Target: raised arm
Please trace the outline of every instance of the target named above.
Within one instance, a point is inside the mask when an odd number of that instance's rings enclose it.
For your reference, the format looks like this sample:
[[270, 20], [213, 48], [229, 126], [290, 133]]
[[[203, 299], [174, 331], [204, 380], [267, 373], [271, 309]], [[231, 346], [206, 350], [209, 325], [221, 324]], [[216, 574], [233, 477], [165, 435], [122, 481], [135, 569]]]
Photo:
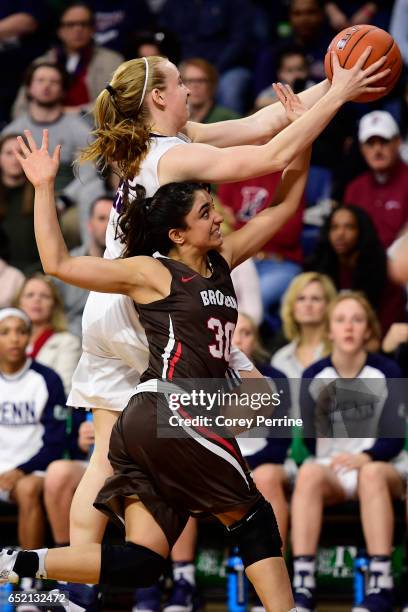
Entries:
[[188, 156], [183, 145], [174, 148], [164, 154], [159, 164], [159, 176], [161, 184], [173, 181], [184, 181], [195, 180], [214, 183], [231, 182], [255, 177], [282, 170], [303, 150], [310, 146], [343, 104], [364, 92], [383, 91], [384, 87], [378, 88], [372, 86], [376, 81], [389, 73], [388, 69], [374, 75], [375, 71], [386, 61], [384, 57], [364, 70], [363, 66], [371, 51], [369, 46], [351, 70], [344, 70], [339, 65], [337, 55], [333, 53], [334, 76], [331, 88], [315, 105], [298, 120], [284, 129], [268, 143], [262, 146], [246, 145], [221, 149], [203, 144], [191, 144]]
[[[209, 124], [204, 124], [192, 122], [188, 122], [183, 131], [193, 142], [208, 144], [222, 148], [255, 143], [260, 141], [269, 140], [289, 124], [287, 117], [280, 104], [271, 104], [248, 117]], [[327, 93], [330, 87], [330, 83], [327, 79], [298, 94], [306, 108], [310, 108]]]
[[[270, 207], [259, 213], [244, 226], [225, 237], [222, 249], [222, 253], [233, 268], [261, 250], [263, 246], [267, 243], [295, 212], [303, 195], [310, 161], [311, 146], [295, 159], [284, 171]], [[299, 104], [301, 109], [300, 101], [290, 88], [285, 86], [285, 97], [282, 90], [276, 89], [277, 94], [289, 118], [291, 114], [290, 110]], [[293, 118], [297, 115], [293, 112]]]
[[60, 229], [56, 211], [54, 188], [54, 183], [59, 165], [61, 146], [57, 146], [51, 157], [48, 152], [48, 130], [43, 130], [42, 148], [38, 149], [31, 133], [26, 129], [27, 146], [22, 137], [18, 137], [18, 148], [14, 151], [27, 177], [33, 185], [35, 190], [34, 211], [34, 220], [36, 240], [44, 272], [60, 279], [67, 283], [83, 288], [100, 292], [121, 293], [134, 296], [138, 287], [148, 284], [148, 278], [152, 271], [148, 268], [155, 261], [146, 257], [112, 260], [88, 256], [82, 257], [72, 257], [69, 253]]

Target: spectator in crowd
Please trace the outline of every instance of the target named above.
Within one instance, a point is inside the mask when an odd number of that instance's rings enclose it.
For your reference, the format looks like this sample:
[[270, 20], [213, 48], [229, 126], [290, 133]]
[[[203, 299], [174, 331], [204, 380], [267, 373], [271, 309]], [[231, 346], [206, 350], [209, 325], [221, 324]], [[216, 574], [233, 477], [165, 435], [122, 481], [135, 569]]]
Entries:
[[[105, 249], [105, 236], [110, 214], [112, 207], [113, 197], [108, 194], [97, 197], [91, 206], [89, 219], [87, 227], [88, 229], [87, 239], [85, 243], [71, 251], [71, 256], [83, 256], [88, 255], [96, 257], [102, 257]], [[64, 283], [58, 279], [54, 280], [63, 301], [66, 315], [68, 320], [69, 330], [72, 334], [81, 338], [82, 332], [82, 315], [89, 292], [86, 290]]]
[[[255, 261], [260, 281], [264, 317], [272, 329], [277, 329], [280, 324], [276, 311], [282, 295], [291, 281], [302, 269], [303, 255], [300, 240], [304, 202], [303, 197], [297, 208], [290, 217], [279, 225], [279, 229], [272, 239], [258, 255]], [[219, 186], [218, 195], [223, 205], [231, 210], [235, 217], [236, 229], [242, 226], [253, 216], [270, 205], [279, 182], [280, 173], [274, 173], [265, 176]]]
[[95, 42], [102, 47], [111, 49], [123, 55], [127, 43], [131, 34], [140, 30], [146, 30], [154, 25], [154, 20], [149, 8], [144, 0], [89, 0], [87, 3], [93, 11], [95, 32], [94, 37]]
[[[283, 48], [276, 58], [276, 71], [277, 81], [290, 85], [293, 90], [297, 93], [314, 84], [309, 75], [309, 68], [306, 56], [302, 48], [294, 46]], [[277, 101], [277, 98], [271, 84], [258, 94], [255, 103], [255, 108], [257, 110]]]
[[190, 91], [188, 102], [190, 109], [190, 120], [202, 123], [215, 123], [215, 122], [238, 118], [238, 114], [230, 109], [216, 104], [215, 99], [216, 92], [219, 79], [217, 71], [210, 63], [201, 58], [192, 58], [182, 61], [179, 67], [180, 72], [183, 82]]
[[388, 278], [386, 254], [373, 224], [367, 213], [357, 206], [350, 206], [341, 205], [330, 214], [324, 225], [315, 251], [308, 263], [308, 268], [328, 275], [338, 290], [351, 289], [363, 292], [373, 308], [378, 312], [383, 334], [387, 332], [391, 324], [397, 321], [405, 321], [405, 305], [406, 299], [403, 290]]
[[[285, 547], [287, 537], [289, 514], [287, 495], [289, 487], [294, 484], [294, 477], [296, 473], [296, 467], [293, 461], [287, 460], [287, 454], [291, 441], [290, 434], [288, 438], [281, 437], [281, 432], [274, 432], [273, 437], [258, 438], [241, 436], [237, 439], [241, 450], [250, 468], [257, 487], [267, 500], [272, 504], [278, 524], [281, 537]], [[280, 392], [281, 401], [285, 404], [279, 406], [282, 415], [289, 415], [290, 407], [290, 392], [286, 376], [280, 371], [268, 364], [269, 356], [261, 344], [257, 326], [249, 316], [240, 311], [235, 329], [232, 344], [241, 350], [255, 365], [264, 376], [271, 379], [270, 383], [274, 386], [273, 392]], [[272, 416], [277, 417], [276, 412]]]
[[31, 320], [32, 324], [27, 352], [28, 356], [35, 359], [40, 363], [47, 366], [52, 366], [61, 378], [66, 392], [70, 390], [72, 375], [80, 356], [81, 346], [80, 340], [68, 332], [62, 299], [52, 281], [41, 273], [38, 273], [26, 279], [22, 288], [15, 298], [15, 305], [23, 310]]
[[[72, 165], [80, 150], [88, 144], [90, 128], [84, 120], [75, 114], [65, 112], [63, 107], [64, 89], [66, 85], [66, 78], [63, 71], [58, 65], [47, 62], [35, 62], [30, 68], [27, 74], [25, 86], [28, 103], [27, 111], [9, 124], [3, 131], [4, 135], [15, 133], [22, 134], [25, 129], [30, 129], [36, 138], [41, 138], [43, 129], [48, 127], [51, 147], [62, 144], [60, 169], [57, 178], [56, 185], [58, 192], [67, 187], [81, 189], [89, 181], [93, 180], [96, 176], [96, 170], [89, 164], [78, 170], [78, 176], [74, 177]], [[68, 242], [72, 245], [80, 243], [79, 232], [78, 212], [75, 206], [68, 208], [64, 207], [68, 200], [60, 201], [61, 223]]]
[[14, 149], [17, 134], [10, 134], [0, 138], [0, 224], [3, 246], [6, 250], [8, 263], [27, 274], [40, 267], [39, 257], [35, 241], [33, 212], [34, 208], [34, 194], [31, 184], [27, 181], [20, 165], [14, 154]]
[[309, 75], [313, 81], [317, 82], [325, 78], [324, 65], [324, 58], [329, 44], [335, 33], [325, 22], [323, 6], [320, 0], [290, 0], [289, 7], [289, 21], [292, 31], [291, 35], [260, 53], [255, 72], [255, 89], [257, 94], [276, 81], [277, 59], [285, 47], [291, 47], [296, 46], [303, 50], [309, 65]]
[[0, 64], [2, 68], [2, 78], [0, 88], [0, 130], [8, 122], [10, 110], [21, 82], [22, 74], [31, 61], [44, 50], [44, 37], [40, 29], [40, 24], [45, 22], [46, 9], [45, 0], [39, 0], [3, 0], [0, 4]]
[[13, 308], [0, 309], [0, 500], [18, 504], [18, 535], [19, 545], [23, 548], [40, 548], [44, 543], [45, 520], [42, 503], [44, 472], [51, 461], [61, 457], [64, 450], [65, 440], [66, 414], [64, 389], [60, 378], [53, 370], [37, 363], [26, 357], [26, 350], [30, 336], [30, 320], [24, 312]]
[[283, 298], [281, 308], [281, 314], [284, 336], [290, 342], [274, 353], [271, 362], [272, 366], [279, 369], [290, 379], [300, 379], [304, 370], [329, 352], [329, 346], [325, 336], [326, 314], [328, 305], [336, 294], [336, 290], [330, 278], [325, 275], [314, 272], [306, 272], [294, 277]]
[[[94, 16], [92, 11], [86, 3], [78, 2], [66, 8], [62, 14], [57, 31], [59, 42], [44, 55], [38, 58], [36, 62], [48, 62], [57, 63], [63, 71], [69, 73], [68, 86], [65, 92], [63, 103], [66, 111], [78, 112], [91, 110], [94, 100], [109, 80], [113, 72], [122, 61], [123, 57], [114, 51], [98, 46], [93, 42], [94, 26]], [[14, 117], [25, 111], [24, 92], [21, 88], [13, 110]]]
[[4, 136], [10, 133], [22, 134], [27, 128], [37, 136], [42, 134], [43, 129], [48, 128], [51, 145], [55, 147], [57, 143], [62, 143], [62, 164], [57, 179], [56, 185], [58, 190], [64, 188], [73, 178], [72, 164], [81, 148], [87, 144], [90, 130], [88, 124], [82, 119], [74, 114], [64, 112], [63, 99], [67, 84], [67, 76], [58, 65], [51, 62], [34, 62], [27, 72], [25, 80], [25, 95], [28, 103], [27, 111], [11, 122], [3, 131]]
[[353, 204], [365, 210], [372, 219], [384, 248], [388, 247], [395, 239], [408, 220], [408, 166], [401, 160], [399, 151], [401, 142], [398, 125], [390, 114], [385, 111], [373, 111], [362, 118], [359, 125], [358, 137], [362, 154], [368, 167], [368, 171], [359, 176], [348, 185], [344, 198], [345, 204]]
[[[352, 612], [393, 611], [395, 602], [394, 581], [391, 565], [391, 555], [393, 547], [394, 523], [394, 515], [393, 500], [404, 499], [406, 492], [406, 485], [408, 474], [408, 456], [406, 451], [402, 451], [394, 462], [384, 461], [378, 461], [370, 462], [361, 468], [359, 476], [359, 495], [362, 524], [369, 560], [366, 592], [364, 601], [357, 607]], [[404, 330], [400, 328], [395, 335], [401, 336], [400, 331], [404, 331], [406, 343], [408, 333], [406, 324]], [[402, 612], [408, 612], [408, 600], [402, 608]]]
[[390, 26], [390, 32], [400, 49], [403, 59], [405, 65], [408, 66], [408, 32], [407, 28], [408, 20], [408, 0], [395, 0], [392, 12]]
[[220, 76], [217, 100], [219, 104], [235, 111], [240, 114], [244, 114], [249, 105], [248, 101], [251, 81], [251, 73], [249, 69], [251, 56], [251, 36], [252, 8], [249, 0], [205, 0], [199, 3], [188, 0], [167, 0], [159, 16], [159, 23], [175, 33], [179, 38], [181, 46], [182, 60], [199, 57], [207, 60], [216, 68]]
[[[400, 404], [396, 399], [390, 379], [400, 377], [400, 370], [394, 362], [380, 355], [368, 353], [367, 346], [370, 341], [379, 340], [380, 328], [372, 308], [364, 296], [354, 292], [345, 292], [336, 297], [328, 308], [328, 333], [332, 346], [331, 354], [305, 370], [303, 376], [300, 403], [304, 427], [304, 434], [315, 457], [303, 464], [299, 471], [292, 500], [292, 547], [294, 558], [294, 594], [296, 607], [306, 611], [315, 609], [315, 559], [321, 527], [324, 506], [343, 502], [357, 497], [359, 471], [371, 461], [388, 461], [398, 456], [404, 445], [405, 419], [399, 414]], [[359, 388], [357, 381], [376, 378], [380, 386], [370, 388], [366, 385]], [[364, 409], [358, 407], [359, 396], [364, 405]], [[371, 422], [367, 414], [375, 415]], [[329, 419], [334, 430], [330, 432]], [[337, 382], [338, 378], [343, 382], [340, 386]], [[360, 433], [366, 437], [355, 437]]]
[[119, 177], [114, 163], [96, 174], [89, 180], [85, 184], [80, 181], [74, 181], [67, 186], [60, 194], [59, 198], [62, 207], [66, 205], [69, 208], [73, 206], [77, 207], [79, 226], [81, 240], [80, 244], [86, 244], [88, 240], [88, 224], [92, 206], [96, 199], [100, 198], [104, 199], [107, 194], [115, 194], [119, 185]]

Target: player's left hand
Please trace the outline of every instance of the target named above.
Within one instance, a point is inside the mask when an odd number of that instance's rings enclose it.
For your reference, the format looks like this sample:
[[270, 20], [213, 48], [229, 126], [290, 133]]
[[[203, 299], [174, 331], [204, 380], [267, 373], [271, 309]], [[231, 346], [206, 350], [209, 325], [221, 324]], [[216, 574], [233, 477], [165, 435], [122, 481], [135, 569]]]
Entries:
[[359, 453], [355, 454], [351, 453], [341, 453], [332, 457], [331, 466], [334, 471], [341, 469], [347, 471], [355, 469], [359, 470], [361, 467], [372, 460], [368, 454], [364, 453]]
[[17, 144], [14, 150], [15, 154], [21, 165], [25, 174], [35, 188], [45, 183], [53, 182], [57, 174], [59, 167], [61, 146], [57, 145], [51, 157], [48, 151], [48, 130], [44, 128], [41, 148], [38, 149], [31, 132], [28, 130], [23, 130], [27, 140], [27, 144], [21, 136], [17, 136]]
[[293, 122], [305, 113], [308, 109], [303, 103], [298, 95], [294, 93], [292, 89], [289, 85], [280, 83], [273, 83], [273, 88], [276, 95], [284, 107], [288, 118], [291, 123]]

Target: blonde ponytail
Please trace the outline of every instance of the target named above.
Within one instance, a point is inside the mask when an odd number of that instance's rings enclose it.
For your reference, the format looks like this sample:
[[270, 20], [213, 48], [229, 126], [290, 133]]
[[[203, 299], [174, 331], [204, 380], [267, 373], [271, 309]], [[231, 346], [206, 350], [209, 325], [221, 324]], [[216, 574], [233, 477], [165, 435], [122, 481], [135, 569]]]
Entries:
[[79, 162], [85, 162], [90, 161], [96, 164], [98, 168], [102, 169], [112, 162], [116, 162], [122, 177], [127, 180], [131, 179], [138, 174], [140, 164], [147, 153], [149, 145], [149, 138], [151, 130], [150, 117], [142, 91], [148, 93], [154, 89], [165, 89], [165, 76], [162, 68], [165, 58], [156, 56], [147, 58], [135, 59], [122, 63], [115, 71], [108, 89], [104, 89], [96, 99], [94, 110], [95, 123], [96, 127], [92, 134], [95, 138], [93, 142], [80, 153]]

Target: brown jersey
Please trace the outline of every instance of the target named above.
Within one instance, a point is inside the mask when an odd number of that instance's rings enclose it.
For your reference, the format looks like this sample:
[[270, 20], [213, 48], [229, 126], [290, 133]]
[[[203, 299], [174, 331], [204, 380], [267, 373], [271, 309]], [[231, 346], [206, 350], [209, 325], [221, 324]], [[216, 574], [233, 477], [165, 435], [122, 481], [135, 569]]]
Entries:
[[[163, 530], [171, 548], [184, 528], [189, 514], [209, 513], [220, 514], [231, 510], [251, 508], [261, 497], [254, 484], [236, 441], [224, 437], [205, 426], [179, 427], [170, 435], [157, 435], [161, 425], [169, 422], [170, 410], [165, 393], [139, 389], [114, 425], [110, 441], [109, 458], [115, 474], [108, 479], [98, 495], [95, 506], [104, 512], [119, 525], [123, 524], [124, 507], [123, 498], [140, 499]], [[149, 366], [141, 378], [142, 383], [152, 379], [170, 381], [177, 385], [182, 378], [183, 388], [198, 379], [210, 379], [214, 382], [224, 378], [228, 365], [230, 347], [237, 317], [237, 303], [227, 263], [217, 251], [208, 253], [212, 271], [210, 279], [203, 277], [184, 264], [158, 255], [162, 264], [167, 267], [172, 276], [171, 291], [166, 298], [144, 305], [136, 306], [148, 340], [150, 356]], [[190, 405], [185, 409], [179, 406], [178, 415], [192, 417], [195, 409]], [[203, 411], [200, 403], [197, 408], [198, 414]]]
[[232, 338], [237, 318], [237, 302], [227, 262], [217, 251], [211, 251], [208, 256], [212, 271], [210, 278], [205, 278], [181, 262], [156, 254], [156, 256], [172, 275], [171, 292], [166, 298], [148, 304], [136, 305], [142, 325], [145, 329], [149, 347], [149, 367], [142, 375], [141, 382], [152, 379], [172, 380], [178, 378], [224, 378], [228, 365]]

